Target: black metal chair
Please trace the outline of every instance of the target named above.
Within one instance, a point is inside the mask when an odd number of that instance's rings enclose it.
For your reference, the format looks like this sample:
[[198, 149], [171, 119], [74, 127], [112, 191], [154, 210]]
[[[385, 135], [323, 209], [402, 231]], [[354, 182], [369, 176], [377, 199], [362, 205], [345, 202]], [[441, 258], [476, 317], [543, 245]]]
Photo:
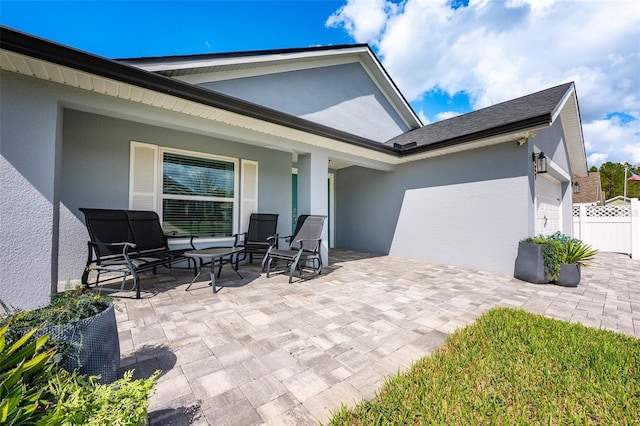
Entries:
[[271, 244], [269, 238], [278, 237], [277, 228], [278, 214], [258, 213], [252, 213], [250, 216], [249, 226], [246, 232], [238, 234], [234, 234], [234, 247], [244, 247], [240, 260], [245, 260], [248, 253], [249, 257], [249, 262], [253, 262], [253, 254], [260, 255], [263, 260], [263, 270], [264, 268], [264, 258]]
[[310, 269], [322, 274], [321, 237], [326, 216], [316, 215], [300, 215], [297, 221], [295, 231], [292, 236], [284, 237], [280, 238], [290, 238], [288, 249], [278, 249], [275, 243], [278, 238], [271, 238], [272, 244], [265, 256], [263, 264], [266, 264], [267, 274], [268, 278], [272, 268], [279, 261], [283, 261], [289, 269], [289, 283], [291, 283], [295, 271], [298, 270], [301, 277], [304, 269]]

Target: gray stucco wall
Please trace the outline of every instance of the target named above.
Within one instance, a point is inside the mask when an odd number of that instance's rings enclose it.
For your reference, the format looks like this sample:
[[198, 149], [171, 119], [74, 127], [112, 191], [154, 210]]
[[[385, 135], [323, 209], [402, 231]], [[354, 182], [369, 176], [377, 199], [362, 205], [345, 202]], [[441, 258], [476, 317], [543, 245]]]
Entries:
[[213, 82], [200, 84], [210, 89], [303, 118], [377, 141], [385, 142], [409, 129], [359, 63], [352, 63], [333, 66]]
[[519, 147], [513, 142], [409, 163], [392, 172], [379, 172], [356, 167], [339, 170], [337, 180], [337, 199], [336, 246], [370, 252], [382, 253], [509, 274], [513, 272], [518, 240], [529, 234], [529, 224], [532, 220], [529, 153], [526, 146]]
[[258, 204], [261, 212], [279, 213], [279, 232], [286, 234], [291, 228], [291, 154], [227, 141], [219, 139], [75, 110], [65, 109], [63, 130], [61, 203], [66, 214], [60, 228], [62, 235], [59, 279], [77, 278], [81, 275], [86, 257], [86, 243], [87, 237], [79, 207], [104, 208], [128, 208], [130, 140], [191, 151], [259, 161], [259, 173]]
[[41, 82], [28, 86], [19, 85], [20, 77], [1, 70], [0, 75], [0, 282], [0, 299], [8, 305], [24, 309], [31, 309], [47, 304], [52, 275], [56, 273], [51, 261], [56, 255], [56, 231], [58, 214], [55, 195], [56, 178], [54, 166], [56, 157], [55, 148], [59, 125], [58, 118], [58, 101], [50, 96], [50, 86]]

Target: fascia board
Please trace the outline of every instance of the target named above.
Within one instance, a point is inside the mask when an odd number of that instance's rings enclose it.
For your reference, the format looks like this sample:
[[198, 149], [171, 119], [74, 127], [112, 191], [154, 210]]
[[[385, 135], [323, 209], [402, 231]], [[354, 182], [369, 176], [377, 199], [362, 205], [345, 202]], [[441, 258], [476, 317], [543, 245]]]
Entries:
[[199, 58], [200, 54], [177, 61], [171, 57], [148, 58], [149, 61], [158, 61], [155, 63], [144, 64], [144, 58], [136, 59], [120, 59], [119, 62], [127, 63], [150, 72], [156, 72], [215, 67], [220, 67], [232, 65], [238, 67], [260, 64], [313, 60], [330, 57], [358, 54], [368, 49], [362, 46], [356, 46], [337, 49], [318, 50], [295, 52], [286, 52], [267, 54], [253, 54], [249, 52], [245, 55], [240, 52], [234, 55], [217, 58]]
[[236, 69], [232, 70], [212, 71], [201, 73], [188, 74], [172, 77], [172, 78], [192, 84], [230, 80], [242, 78], [253, 77], [302, 70], [331, 66], [342, 65], [350, 63], [359, 63], [358, 58], [350, 57], [336, 57], [332, 58], [324, 58], [320, 60], [315, 60], [295, 63], [289, 62], [273, 64], [257, 67]]
[[581, 120], [575, 86], [572, 84], [570, 88], [559, 103], [552, 115], [552, 125], [558, 117], [560, 117], [566, 139], [567, 151], [572, 172], [574, 176], [581, 177], [587, 176], [588, 172], [586, 157], [586, 152], [582, 130]]

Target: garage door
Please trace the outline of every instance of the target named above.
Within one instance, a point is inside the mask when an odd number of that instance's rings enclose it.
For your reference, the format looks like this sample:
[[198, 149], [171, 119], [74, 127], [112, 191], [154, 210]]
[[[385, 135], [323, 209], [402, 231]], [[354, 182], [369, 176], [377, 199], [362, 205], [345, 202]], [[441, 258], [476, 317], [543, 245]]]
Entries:
[[561, 186], [560, 182], [551, 177], [546, 174], [538, 174], [536, 180], [535, 186], [536, 192], [536, 235], [540, 234], [549, 235], [559, 231], [561, 227], [560, 213], [561, 197]]

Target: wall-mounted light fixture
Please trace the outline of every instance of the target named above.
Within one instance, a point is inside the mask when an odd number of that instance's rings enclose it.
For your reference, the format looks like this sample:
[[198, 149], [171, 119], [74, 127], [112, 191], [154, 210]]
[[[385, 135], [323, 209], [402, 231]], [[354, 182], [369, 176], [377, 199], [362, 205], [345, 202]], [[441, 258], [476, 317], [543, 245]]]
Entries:
[[534, 166], [534, 176], [535, 178], [536, 174], [543, 173], [547, 173], [547, 159], [543, 152], [538, 153], [540, 154], [533, 153], [532, 155]]
[[578, 182], [574, 182], [573, 185], [573, 193], [575, 194], [579, 194], [580, 192], [580, 186]]

